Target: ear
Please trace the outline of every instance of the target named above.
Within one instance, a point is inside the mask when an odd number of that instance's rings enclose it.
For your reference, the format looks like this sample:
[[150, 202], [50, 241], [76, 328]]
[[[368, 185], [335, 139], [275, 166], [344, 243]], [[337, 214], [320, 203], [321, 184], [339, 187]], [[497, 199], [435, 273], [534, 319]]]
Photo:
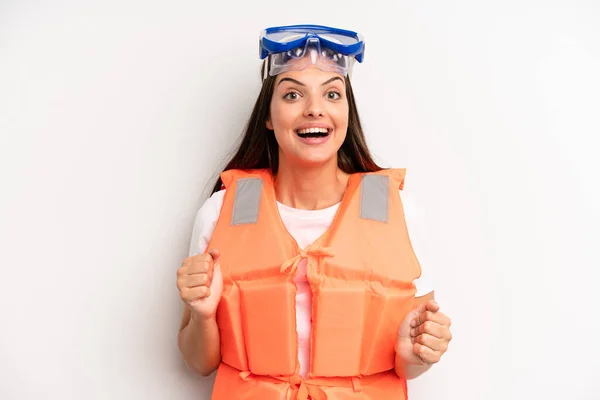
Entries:
[[272, 130], [273, 130], [273, 126], [269, 117], [266, 122], [266, 125], [267, 129]]

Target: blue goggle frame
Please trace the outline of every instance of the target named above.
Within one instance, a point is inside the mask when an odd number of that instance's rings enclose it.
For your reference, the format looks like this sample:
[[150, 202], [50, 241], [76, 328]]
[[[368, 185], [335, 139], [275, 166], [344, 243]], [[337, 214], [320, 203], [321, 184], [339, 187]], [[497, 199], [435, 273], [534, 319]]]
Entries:
[[[289, 26], [284, 26], [267, 28], [261, 34], [259, 41], [259, 45], [260, 49], [259, 53], [261, 60], [272, 54], [286, 52], [300, 47], [304, 47], [309, 39], [315, 38], [319, 41], [320, 45], [341, 54], [348, 56], [353, 56], [357, 61], [362, 63], [365, 46], [362, 36], [355, 32], [331, 27], [316, 25], [293, 25]], [[280, 33], [287, 32], [299, 34], [304, 34], [304, 36], [297, 39], [285, 42], [269, 39], [269, 35]], [[327, 35], [345, 36], [356, 43], [343, 44], [334, 42], [326, 38]]]

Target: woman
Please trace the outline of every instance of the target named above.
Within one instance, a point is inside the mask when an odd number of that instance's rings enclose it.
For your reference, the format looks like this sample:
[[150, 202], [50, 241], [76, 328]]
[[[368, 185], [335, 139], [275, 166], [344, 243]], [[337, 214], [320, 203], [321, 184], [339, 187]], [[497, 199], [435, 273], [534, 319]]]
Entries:
[[348, 75], [354, 60], [362, 61], [364, 43], [357, 33], [319, 26], [292, 26], [266, 29], [261, 36], [261, 58], [268, 58], [263, 65], [263, 85], [238, 151], [226, 167], [197, 218], [192, 248], [196, 250], [179, 268], [177, 284], [185, 305], [178, 345], [187, 364], [203, 376], [218, 369], [212, 399], [407, 399], [406, 380], [420, 375], [441, 358], [451, 338], [449, 318], [440, 312], [432, 293], [419, 294], [415, 284], [422, 272], [409, 240], [399, 190], [403, 188], [404, 170], [382, 169], [372, 160], [364, 139]]

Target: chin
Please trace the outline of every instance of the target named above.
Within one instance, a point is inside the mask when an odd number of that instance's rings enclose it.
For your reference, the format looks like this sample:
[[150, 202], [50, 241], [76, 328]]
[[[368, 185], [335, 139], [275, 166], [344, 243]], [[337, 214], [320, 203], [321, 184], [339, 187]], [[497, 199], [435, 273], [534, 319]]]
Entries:
[[332, 154], [320, 154], [308, 155], [304, 154], [299, 157], [299, 163], [304, 165], [313, 167], [315, 166], [324, 165], [328, 164], [332, 162], [337, 162], [336, 157], [336, 153]]

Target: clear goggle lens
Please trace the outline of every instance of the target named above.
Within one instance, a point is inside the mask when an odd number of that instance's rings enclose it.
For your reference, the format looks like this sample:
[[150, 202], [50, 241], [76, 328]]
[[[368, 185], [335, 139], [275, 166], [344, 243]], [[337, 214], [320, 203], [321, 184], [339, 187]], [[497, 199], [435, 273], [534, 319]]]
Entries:
[[299, 47], [283, 52], [269, 55], [269, 75], [274, 76], [287, 71], [297, 71], [305, 69], [309, 65], [317, 65], [321, 70], [336, 72], [345, 76], [349, 73], [352, 66], [354, 58], [342, 54], [326, 47], [322, 47], [318, 38], [310, 38], [304, 46]]

